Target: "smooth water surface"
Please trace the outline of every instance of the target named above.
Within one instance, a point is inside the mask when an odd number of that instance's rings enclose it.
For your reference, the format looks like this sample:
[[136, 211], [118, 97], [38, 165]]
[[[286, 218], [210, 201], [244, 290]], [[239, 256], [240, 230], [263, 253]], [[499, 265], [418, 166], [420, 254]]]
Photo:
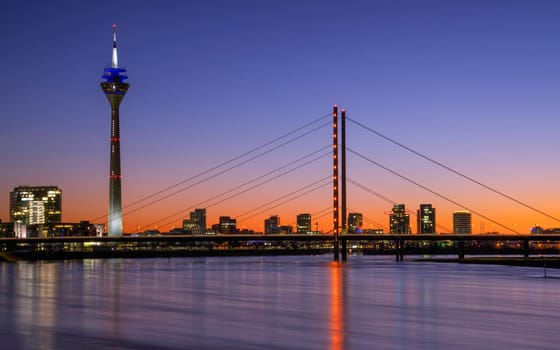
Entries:
[[560, 345], [560, 278], [560, 270], [548, 270], [548, 278], [543, 278], [543, 269], [535, 268], [429, 263], [407, 261], [398, 263], [391, 257], [351, 257], [347, 263], [333, 263], [330, 256], [254, 257], [92, 260], [39, 263], [0, 263], [0, 349], [359, 349], [558, 349]]

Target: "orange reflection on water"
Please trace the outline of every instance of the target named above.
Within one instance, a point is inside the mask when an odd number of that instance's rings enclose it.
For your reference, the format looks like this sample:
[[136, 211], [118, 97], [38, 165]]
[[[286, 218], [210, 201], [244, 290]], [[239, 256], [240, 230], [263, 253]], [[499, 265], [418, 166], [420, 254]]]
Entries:
[[330, 350], [341, 350], [345, 349], [345, 339], [344, 306], [344, 265], [337, 262], [332, 262], [329, 264], [330, 286], [330, 316], [329, 320], [330, 338]]

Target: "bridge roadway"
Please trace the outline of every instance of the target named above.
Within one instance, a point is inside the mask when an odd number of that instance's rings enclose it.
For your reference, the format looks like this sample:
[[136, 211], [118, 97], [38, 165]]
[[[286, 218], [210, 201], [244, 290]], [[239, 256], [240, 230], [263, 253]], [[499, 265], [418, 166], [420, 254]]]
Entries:
[[[286, 242], [295, 243], [314, 242], [328, 244], [335, 242], [335, 237], [331, 234], [319, 234], [315, 235], [301, 234], [255, 235], [179, 235], [164, 234], [160, 235], [105, 237], [81, 236], [70, 237], [10, 238], [0, 238], [0, 252], [11, 253], [24, 249], [31, 250], [48, 249], [68, 243], [87, 244], [97, 244], [101, 246], [114, 245], [139, 246], [152, 243], [170, 247], [174, 245], [181, 246], [192, 244], [221, 244], [226, 243], [230, 244], [264, 242]], [[560, 234], [521, 235], [515, 234], [471, 234], [467, 235], [451, 234], [426, 234], [422, 235], [410, 234], [341, 234], [339, 238], [342, 260], [347, 260], [348, 242], [389, 242], [395, 247], [394, 251], [397, 261], [402, 261], [409, 242], [439, 242], [446, 241], [456, 242], [456, 252], [460, 260], [465, 258], [465, 242], [487, 243], [496, 242], [519, 242], [521, 247], [519, 254], [528, 259], [530, 251], [530, 243], [555, 242], [560, 242]]]

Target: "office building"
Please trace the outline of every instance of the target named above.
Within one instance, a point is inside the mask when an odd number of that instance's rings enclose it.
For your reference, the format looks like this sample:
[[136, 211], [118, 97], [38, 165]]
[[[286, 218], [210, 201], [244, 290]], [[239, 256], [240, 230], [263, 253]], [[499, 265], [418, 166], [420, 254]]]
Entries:
[[56, 186], [20, 186], [15, 188], [10, 194], [10, 221], [16, 223], [16, 222], [27, 225], [58, 223], [62, 221], [62, 197], [61, 190]]
[[395, 234], [411, 234], [410, 221], [410, 214], [406, 210], [404, 204], [394, 204], [393, 207], [391, 214], [390, 212], [389, 221], [390, 233]]
[[304, 234], [308, 234], [312, 233], [312, 221], [311, 214], [305, 213], [297, 215], [297, 233]]
[[267, 219], [265, 219], [264, 224], [264, 233], [267, 234], [280, 234], [281, 231], [280, 226], [280, 219], [278, 215], [272, 215]]
[[420, 208], [417, 211], [417, 234], [436, 234], [436, 209], [430, 204], [420, 204]]
[[472, 220], [471, 213], [467, 211], [455, 211], [453, 214], [453, 227], [454, 233], [459, 234], [472, 234]]
[[363, 214], [361, 213], [349, 213], [348, 216], [348, 225], [347, 232], [350, 233], [362, 233], [363, 227]]
[[183, 229], [185, 233], [198, 235], [201, 234], [206, 234], [206, 208], [196, 209], [189, 213], [189, 219], [183, 220]]
[[236, 220], [237, 219], [233, 219], [228, 216], [220, 216], [219, 219], [219, 223], [215, 229], [214, 231], [217, 233], [224, 234], [232, 234], [237, 233]]
[[120, 141], [120, 128], [119, 107], [121, 102], [129, 88], [129, 84], [123, 81], [129, 78], [125, 75], [126, 69], [118, 67], [116, 36], [116, 25], [113, 25], [113, 39], [112, 64], [110, 68], [105, 68], [103, 78], [105, 81], [100, 84], [103, 91], [108, 100], [111, 107], [110, 167], [109, 172], [109, 199], [108, 222], [108, 236], [122, 236], [123, 232], [122, 215], [121, 180]]

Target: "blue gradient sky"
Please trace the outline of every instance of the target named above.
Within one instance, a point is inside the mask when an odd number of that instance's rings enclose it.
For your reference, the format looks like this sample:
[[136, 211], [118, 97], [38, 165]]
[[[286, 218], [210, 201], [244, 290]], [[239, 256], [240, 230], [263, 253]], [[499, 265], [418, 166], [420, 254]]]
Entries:
[[[560, 216], [558, 175], [560, 51], [560, 1], [90, 1], [9, 1], [2, 2], [0, 17], [2, 80], [0, 87], [1, 138], [0, 219], [8, 221], [9, 192], [17, 185], [55, 184], [63, 189], [63, 221], [101, 218], [107, 211], [110, 109], [99, 85], [104, 68], [111, 63], [112, 23], [118, 23], [119, 64], [128, 70], [131, 87], [121, 107], [123, 201], [126, 205], [275, 138], [329, 112], [335, 103], [348, 110], [348, 116], [448, 165], [555, 216]], [[534, 223], [550, 228], [560, 223], [515, 205], [422, 161], [352, 124], [348, 126], [349, 147], [505, 225], [526, 233]], [[195, 204], [330, 143], [330, 129], [324, 128], [319, 133], [239, 169], [125, 217], [125, 231], [148, 228], [170, 213], [192, 210]], [[451, 213], [459, 208], [349, 154], [348, 175], [354, 180], [414, 211], [420, 203], [431, 203], [438, 208], [438, 223], [451, 230]], [[208, 209], [208, 224], [216, 223], [218, 215], [236, 216], [330, 174], [330, 159], [326, 157], [316, 163], [268, 185]], [[283, 224], [292, 224], [299, 212], [317, 212], [330, 206], [330, 190], [326, 188], [238, 224], [258, 230], [267, 214], [280, 214]], [[390, 204], [349, 184], [348, 207], [387, 227]], [[505, 231], [476, 215], [473, 219], [473, 231]], [[161, 230], [180, 225], [181, 215], [159, 223]], [[317, 221], [322, 230], [330, 231], [329, 214]]]

